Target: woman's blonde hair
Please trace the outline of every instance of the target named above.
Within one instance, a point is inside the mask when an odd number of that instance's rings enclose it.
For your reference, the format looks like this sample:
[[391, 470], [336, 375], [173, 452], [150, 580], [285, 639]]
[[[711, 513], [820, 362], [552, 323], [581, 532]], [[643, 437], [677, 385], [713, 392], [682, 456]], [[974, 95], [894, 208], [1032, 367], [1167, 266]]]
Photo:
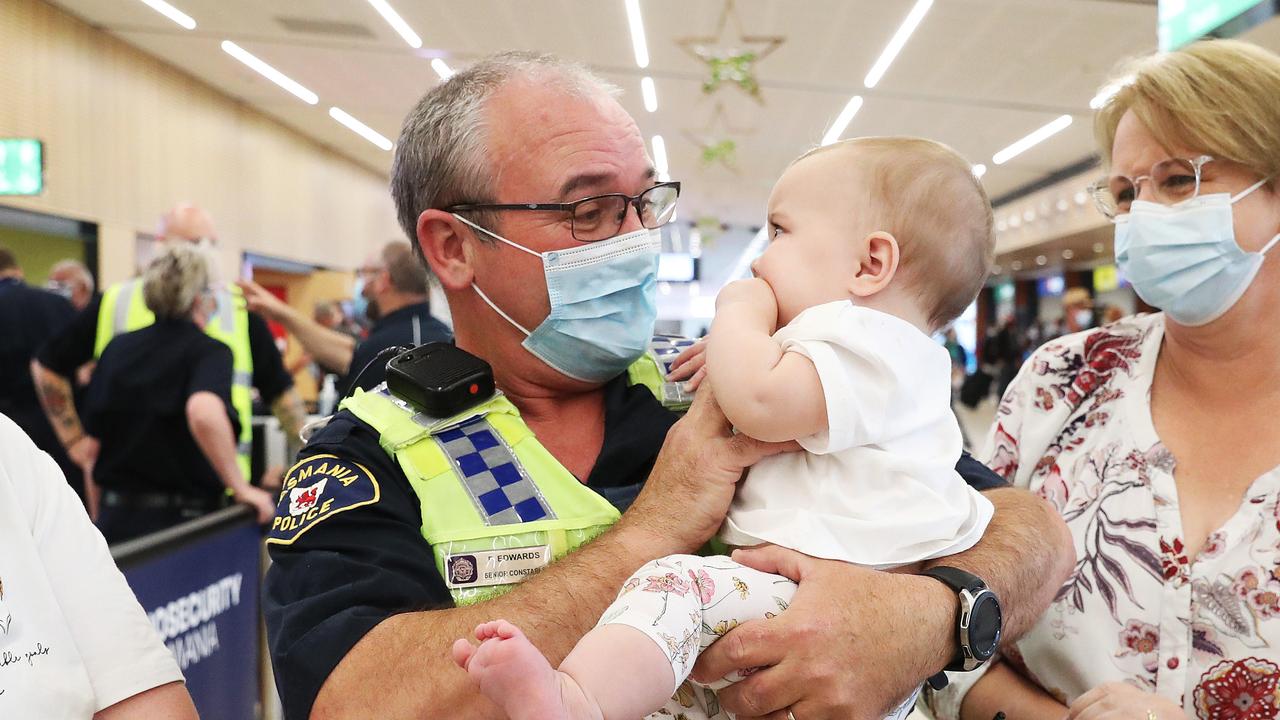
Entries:
[[1104, 161], [1109, 168], [1116, 131], [1122, 117], [1130, 110], [1166, 151], [1181, 147], [1240, 164], [1265, 177], [1280, 176], [1280, 56], [1252, 44], [1234, 40], [1199, 41], [1181, 50], [1138, 58], [1125, 64], [1113, 82], [1122, 87], [1095, 115], [1095, 133]]
[[168, 243], [163, 252], [146, 267], [143, 274], [143, 298], [146, 305], [158, 319], [183, 319], [191, 316], [196, 301], [209, 285], [210, 273], [208, 254], [201, 249], [186, 242], [174, 241]]

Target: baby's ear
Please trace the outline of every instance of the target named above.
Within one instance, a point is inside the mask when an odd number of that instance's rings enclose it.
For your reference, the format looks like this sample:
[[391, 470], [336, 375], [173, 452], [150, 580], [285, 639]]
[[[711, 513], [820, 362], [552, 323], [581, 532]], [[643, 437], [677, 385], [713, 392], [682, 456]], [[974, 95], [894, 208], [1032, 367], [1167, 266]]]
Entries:
[[868, 297], [883, 290], [895, 276], [900, 256], [898, 243], [892, 234], [882, 231], [875, 231], [862, 240], [859, 249], [860, 263], [851, 281], [850, 292], [857, 297]]

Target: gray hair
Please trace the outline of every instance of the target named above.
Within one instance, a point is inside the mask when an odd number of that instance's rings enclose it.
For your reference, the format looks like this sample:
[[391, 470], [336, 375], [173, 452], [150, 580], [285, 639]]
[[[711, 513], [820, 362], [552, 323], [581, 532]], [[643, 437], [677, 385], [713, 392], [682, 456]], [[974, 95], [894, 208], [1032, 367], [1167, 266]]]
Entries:
[[[426, 93], [406, 118], [395, 149], [390, 184], [400, 224], [417, 255], [422, 259], [416, 233], [417, 219], [426, 209], [437, 209], [461, 202], [494, 202], [494, 184], [500, 169], [491, 168], [488, 155], [486, 105], [495, 92], [514, 77], [532, 77], [553, 85], [575, 97], [616, 96], [622, 92], [581, 64], [562, 60], [549, 54], [520, 51], [510, 51], [489, 56], [459, 72]], [[492, 218], [476, 212], [473, 219], [481, 225], [491, 227]]]
[[161, 254], [149, 263], [142, 275], [144, 303], [160, 319], [181, 319], [190, 317], [197, 299], [209, 286], [210, 276], [210, 259], [205, 251], [188, 243], [166, 243]]
[[68, 272], [73, 276], [74, 281], [86, 288], [89, 293], [92, 293], [95, 287], [94, 278], [85, 264], [79, 261], [71, 259], [67, 259], [58, 262], [53, 265], [49, 272], [50, 277], [64, 272]]

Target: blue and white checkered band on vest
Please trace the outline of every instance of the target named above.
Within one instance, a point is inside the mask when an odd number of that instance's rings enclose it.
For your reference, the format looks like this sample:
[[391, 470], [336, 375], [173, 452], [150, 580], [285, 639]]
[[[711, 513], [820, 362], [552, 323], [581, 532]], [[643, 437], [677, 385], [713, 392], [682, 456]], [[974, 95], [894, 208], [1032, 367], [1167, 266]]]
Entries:
[[484, 418], [475, 418], [456, 427], [436, 434], [434, 439], [453, 464], [478, 512], [488, 526], [526, 523], [556, 517], [536, 485], [515, 456], [511, 448]]
[[660, 365], [664, 375], [670, 372], [670, 364], [680, 352], [696, 343], [696, 340], [677, 336], [655, 335], [652, 339], [650, 348]]

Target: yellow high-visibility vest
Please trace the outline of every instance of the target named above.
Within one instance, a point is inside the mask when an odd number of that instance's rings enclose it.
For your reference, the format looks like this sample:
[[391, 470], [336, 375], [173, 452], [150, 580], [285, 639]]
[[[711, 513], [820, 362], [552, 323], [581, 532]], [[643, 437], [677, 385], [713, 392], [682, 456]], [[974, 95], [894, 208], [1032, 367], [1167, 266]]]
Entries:
[[[400, 465], [421, 503], [421, 531], [457, 606], [494, 598], [544, 566], [574, 550], [608, 529], [621, 516], [617, 509], [562, 466], [541, 443], [520, 417], [519, 411], [501, 394], [452, 418], [430, 418], [394, 396], [382, 385], [370, 392], [358, 390], [340, 405], [379, 432], [381, 447]], [[686, 410], [691, 396], [665, 378], [670, 360], [692, 341], [663, 336], [627, 372], [630, 384], [642, 384], [672, 410]]]
[[[247, 303], [240, 288], [232, 283], [216, 294], [217, 309], [204, 327], [206, 334], [228, 346], [233, 354], [233, 379], [230, 395], [240, 426], [237, 448], [238, 463], [246, 480], [251, 482], [250, 459], [252, 444], [252, 393], [253, 365], [249, 334]], [[109, 287], [103, 295], [99, 310], [94, 351], [95, 359], [99, 358], [107, 345], [115, 336], [147, 327], [155, 323], [154, 313], [144, 305], [142, 279], [134, 279]]]

